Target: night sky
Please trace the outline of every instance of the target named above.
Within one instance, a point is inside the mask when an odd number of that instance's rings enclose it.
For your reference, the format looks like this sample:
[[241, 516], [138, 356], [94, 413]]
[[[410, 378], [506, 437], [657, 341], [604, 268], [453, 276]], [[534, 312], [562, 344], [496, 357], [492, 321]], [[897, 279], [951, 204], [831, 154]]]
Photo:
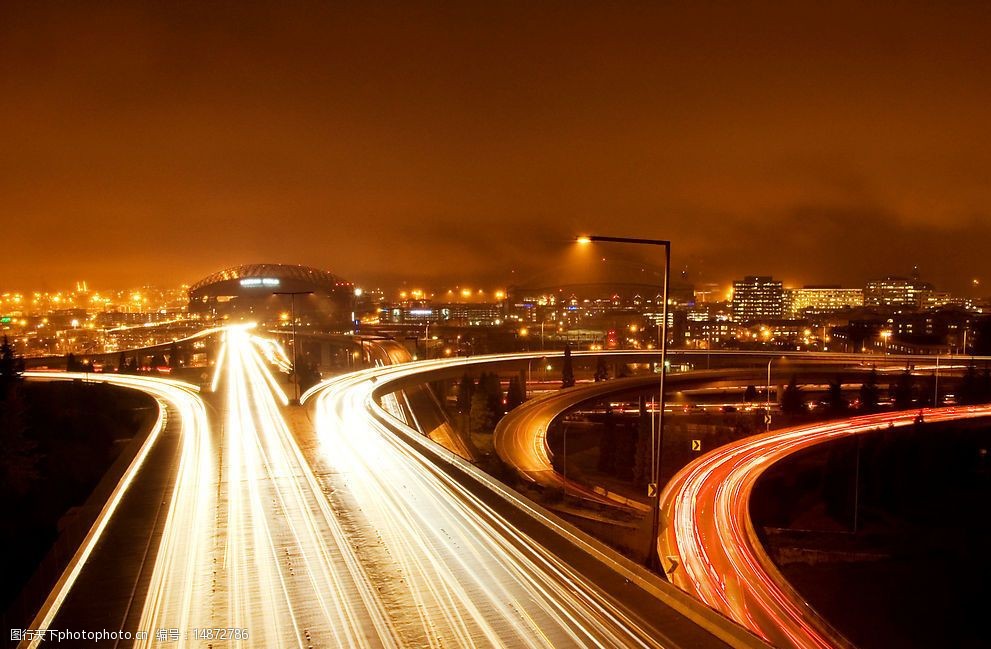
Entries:
[[[784, 4], [675, 7], [660, 3], [458, 3], [190, 3], [3, 3], [0, 7], [0, 215], [4, 240], [0, 289], [63, 288], [78, 280], [111, 287], [189, 282], [225, 266], [262, 260], [317, 265], [360, 282], [479, 283], [494, 287], [559, 269], [563, 278], [577, 261], [569, 240], [578, 233], [671, 238], [676, 269], [697, 283], [770, 272], [792, 284], [829, 282], [860, 286], [866, 278], [910, 272], [913, 264], [941, 288], [964, 290], [974, 278], [991, 278], [991, 47], [991, 4], [936, 3], [867, 9], [856, 3], [784, 9]], [[601, 254], [627, 256], [613, 246]]]

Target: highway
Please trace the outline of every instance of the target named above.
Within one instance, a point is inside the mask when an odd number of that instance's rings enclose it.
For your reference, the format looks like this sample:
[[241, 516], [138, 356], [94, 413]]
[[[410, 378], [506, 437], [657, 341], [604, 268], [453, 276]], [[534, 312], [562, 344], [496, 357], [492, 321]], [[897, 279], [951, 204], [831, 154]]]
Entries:
[[[314, 399], [311, 408], [292, 408], [271, 367], [286, 368], [285, 350], [242, 327], [227, 327], [210, 392], [201, 397], [193, 386], [148, 376], [56, 374], [60, 378], [97, 379], [146, 391], [168, 407], [100, 513], [100, 517], [32, 624], [32, 628], [91, 628], [94, 624], [148, 633], [130, 644], [137, 647], [382, 647], [502, 646], [529, 647], [762, 647], [753, 637], [594, 542], [514, 496], [494, 496], [478, 481], [452, 475], [396, 434], [372, 392], [396, 378], [415, 380], [425, 370], [462, 371], [467, 361], [455, 359], [377, 368], [329, 380], [305, 396]], [[492, 504], [512, 498], [520, 503], [512, 516]], [[95, 646], [129, 646], [107, 641]], [[468, 364], [491, 362], [481, 356]]]
[[[386, 612], [383, 597], [370, 578], [289, 431], [281, 409], [289, 402], [269, 369], [269, 362], [284, 363], [284, 352], [269, 341], [252, 336], [247, 328], [227, 327], [214, 381], [217, 409], [211, 413], [193, 387], [162, 379], [116, 375], [57, 375], [61, 378], [88, 378], [139, 389], [167, 401], [182, 421], [180, 452], [169, 464], [146, 466], [142, 460], [156, 446], [157, 430], [146, 439], [143, 455], [132, 464], [91, 533], [30, 628], [89, 628], [80, 612], [95, 600], [101, 611], [117, 608], [109, 618], [121, 624], [109, 627], [148, 632], [148, 637], [134, 641], [133, 646], [203, 647], [227, 634], [226, 646], [257, 647], [307, 647], [311, 646], [396, 647], [398, 635]], [[141, 566], [115, 565], [106, 549], [123, 550], [126, 558], [133, 553], [129, 522], [113, 515], [130, 484], [157, 470], [174, 475], [164, 503], [161, 528]], [[133, 572], [133, 601], [100, 601], [105, 583], [115, 586]], [[77, 576], [92, 573], [74, 592]], [[176, 637], [156, 635], [159, 630], [176, 630]], [[59, 610], [70, 597], [76, 604], [68, 610]], [[124, 530], [106, 536], [104, 530], [116, 526]], [[38, 646], [38, 640], [21, 643], [26, 647]], [[105, 555], [94, 564], [92, 555]]]
[[[581, 483], [568, 479], [554, 468], [546, 434], [552, 422], [570, 409], [589, 401], [623, 393], [644, 390], [658, 385], [658, 375], [648, 374], [581, 385], [539, 396], [519, 406], [500, 420], [494, 432], [493, 442], [496, 452], [503, 461], [514, 468], [523, 478], [549, 488], [565, 489], [570, 495], [621, 509], [624, 505], [600, 495]], [[667, 376], [666, 393], [670, 394], [678, 391], [709, 387], [737, 390], [741, 394], [748, 384], [763, 385], [766, 374], [759, 370], [748, 369], [734, 370], [723, 369], [672, 373]], [[823, 382], [831, 381], [840, 371], [849, 374], [850, 370], [837, 368], [823, 369], [821, 364], [800, 364], [796, 362], [790, 366], [789, 373], [798, 373], [806, 380], [812, 379]], [[666, 410], [678, 407], [669, 401]], [[854, 376], [864, 371], [854, 370]]]
[[552, 422], [566, 410], [582, 402], [627, 390], [635, 390], [658, 385], [657, 375], [644, 375], [588, 384], [554, 392], [535, 398], [519, 406], [500, 420], [493, 434], [494, 449], [502, 461], [511, 466], [525, 479], [545, 487], [563, 489], [570, 495], [589, 501], [620, 508], [620, 504], [601, 495], [581, 483], [568, 479], [554, 468], [547, 439], [547, 431]]
[[[663, 526], [658, 550], [669, 571], [670, 580], [683, 589], [778, 647], [822, 648], [850, 646], [848, 642], [811, 608], [780, 574], [760, 544], [749, 513], [750, 495], [761, 473], [785, 457], [818, 444], [891, 426], [902, 427], [914, 424], [920, 410], [882, 413], [790, 428], [750, 437], [714, 450], [688, 465], [670, 481], [660, 496]], [[921, 410], [925, 422], [939, 422], [991, 416], [991, 405]]]
[[[51, 372], [25, 372], [24, 377], [33, 380], [73, 380], [100, 382], [141, 391], [156, 399], [160, 409], [158, 418], [99, 511], [89, 531], [31, 623], [30, 629], [65, 628], [76, 623], [100, 621], [88, 619], [87, 607], [93, 599], [85, 594], [91, 584], [101, 582], [107, 576], [100, 574], [106, 566], [115, 564], [110, 536], [125, 537], [132, 543], [144, 543], [146, 531], [134, 532], [134, 527], [117, 515], [134, 496], [131, 492], [132, 485], [145, 479], [151, 456], [165, 446], [164, 458], [172, 458], [162, 438], [175, 430], [175, 436], [182, 437], [179, 482], [195, 481], [203, 467], [199, 463], [206, 458], [203, 447], [210, 435], [204, 405], [195, 386], [163, 378], [106, 374]], [[122, 575], [113, 585], [100, 588], [106, 609], [117, 608], [121, 610], [103, 612], [123, 625], [128, 616], [129, 596], [141, 576], [142, 566], [138, 565], [125, 579]], [[20, 647], [35, 647], [40, 643], [38, 639], [21, 642]], [[199, 509], [199, 503], [193, 503], [190, 512], [176, 514], [181, 517]], [[184, 521], [174, 519], [172, 525], [181, 525]], [[174, 467], [165, 467], [168, 473]]]
[[[393, 631], [382, 602], [289, 430], [282, 409], [289, 401], [269, 368], [269, 361], [285, 363], [284, 353], [268, 341], [252, 336], [248, 328], [228, 327], [215, 381], [220, 399], [217, 434], [219, 449], [209, 449], [207, 455], [221, 457], [220, 470], [180, 476], [171, 508], [177, 519], [166, 529], [140, 628], [233, 629], [231, 646], [262, 647], [344, 646], [355, 647], [392, 646]], [[191, 636], [176, 646], [202, 646], [204, 641]]]
[[372, 395], [374, 370], [328, 382], [316, 394], [316, 428], [322, 462], [336, 489], [341, 489], [359, 510], [397, 569], [391, 588], [400, 590], [395, 596], [411, 600], [410, 614], [396, 625], [406, 646], [511, 646], [515, 647], [604, 646], [661, 646], [661, 639], [606, 598], [594, 586], [527, 537], [515, 531], [501, 517], [454, 482], [445, 479], [368, 415], [367, 403]]
[[[756, 638], [719, 619], [658, 579], [660, 589], [636, 567], [613, 554], [580, 560], [595, 567], [581, 571], [573, 566], [575, 550], [592, 543], [571, 527], [558, 522], [564, 533], [532, 523], [525, 505], [513, 518], [491, 503], [503, 497], [486, 493], [487, 487], [439, 466], [417, 447], [396, 434], [394, 426], [405, 426], [396, 416], [393, 389], [437, 372], [458, 373], [468, 366], [533, 358], [531, 354], [427, 361], [361, 371], [323, 382], [303, 395], [304, 404], [314, 402], [316, 440], [299, 440], [336, 510], [347, 513], [354, 545], [376, 557], [374, 580], [382, 584], [379, 573], [393, 574], [388, 587], [392, 598], [404, 604], [405, 615], [392, 617], [402, 645], [411, 646], [616, 647], [661, 646], [763, 646]], [[569, 563], [550, 547], [568, 545]], [[428, 445], [429, 440], [407, 425], [408, 434]], [[459, 460], [435, 445], [432, 451]]]

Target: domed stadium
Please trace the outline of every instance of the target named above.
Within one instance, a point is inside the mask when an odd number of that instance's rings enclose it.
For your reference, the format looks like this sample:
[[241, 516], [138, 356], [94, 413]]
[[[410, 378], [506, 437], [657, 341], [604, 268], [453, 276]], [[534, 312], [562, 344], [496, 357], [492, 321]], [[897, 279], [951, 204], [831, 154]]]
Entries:
[[344, 325], [349, 322], [353, 310], [354, 284], [327, 271], [299, 265], [279, 264], [248, 264], [225, 269], [210, 275], [192, 285], [189, 290], [189, 315], [207, 320], [238, 320], [264, 322], [287, 321], [293, 308], [298, 323], [318, 325]]

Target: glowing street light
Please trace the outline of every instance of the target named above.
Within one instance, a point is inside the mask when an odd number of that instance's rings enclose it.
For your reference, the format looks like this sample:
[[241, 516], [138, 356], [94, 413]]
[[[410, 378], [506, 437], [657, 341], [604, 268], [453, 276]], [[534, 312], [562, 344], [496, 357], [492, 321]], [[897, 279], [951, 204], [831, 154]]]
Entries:
[[892, 331], [888, 330], [884, 330], [880, 332], [880, 336], [884, 342], [884, 355], [888, 355], [888, 349], [889, 341], [892, 335]]
[[583, 235], [576, 238], [578, 245], [589, 245], [594, 242], [617, 243], [658, 246], [664, 247], [664, 273], [662, 289], [662, 311], [660, 327], [661, 341], [660, 339], [661, 362], [657, 434], [652, 441], [652, 451], [651, 484], [647, 493], [653, 499], [651, 529], [652, 549], [648, 556], [648, 565], [656, 569], [662, 569], [657, 551], [659, 534], [659, 520], [661, 464], [662, 454], [665, 399], [665, 378], [667, 371], [667, 312], [670, 276], [671, 243], [669, 240]]

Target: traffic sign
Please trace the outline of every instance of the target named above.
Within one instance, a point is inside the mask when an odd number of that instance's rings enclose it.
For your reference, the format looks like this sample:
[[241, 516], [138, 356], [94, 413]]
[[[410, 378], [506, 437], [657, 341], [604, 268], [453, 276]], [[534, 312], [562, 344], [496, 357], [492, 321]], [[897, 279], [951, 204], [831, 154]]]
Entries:
[[652, 498], [657, 496], [657, 483], [649, 483], [647, 486], [647, 495]]
[[770, 412], [765, 412], [764, 415], [764, 421], [765, 425], [770, 425], [772, 420]]
[[701, 439], [692, 439], [691, 442], [691, 450], [694, 452], [698, 452], [702, 450], [701, 445]]

